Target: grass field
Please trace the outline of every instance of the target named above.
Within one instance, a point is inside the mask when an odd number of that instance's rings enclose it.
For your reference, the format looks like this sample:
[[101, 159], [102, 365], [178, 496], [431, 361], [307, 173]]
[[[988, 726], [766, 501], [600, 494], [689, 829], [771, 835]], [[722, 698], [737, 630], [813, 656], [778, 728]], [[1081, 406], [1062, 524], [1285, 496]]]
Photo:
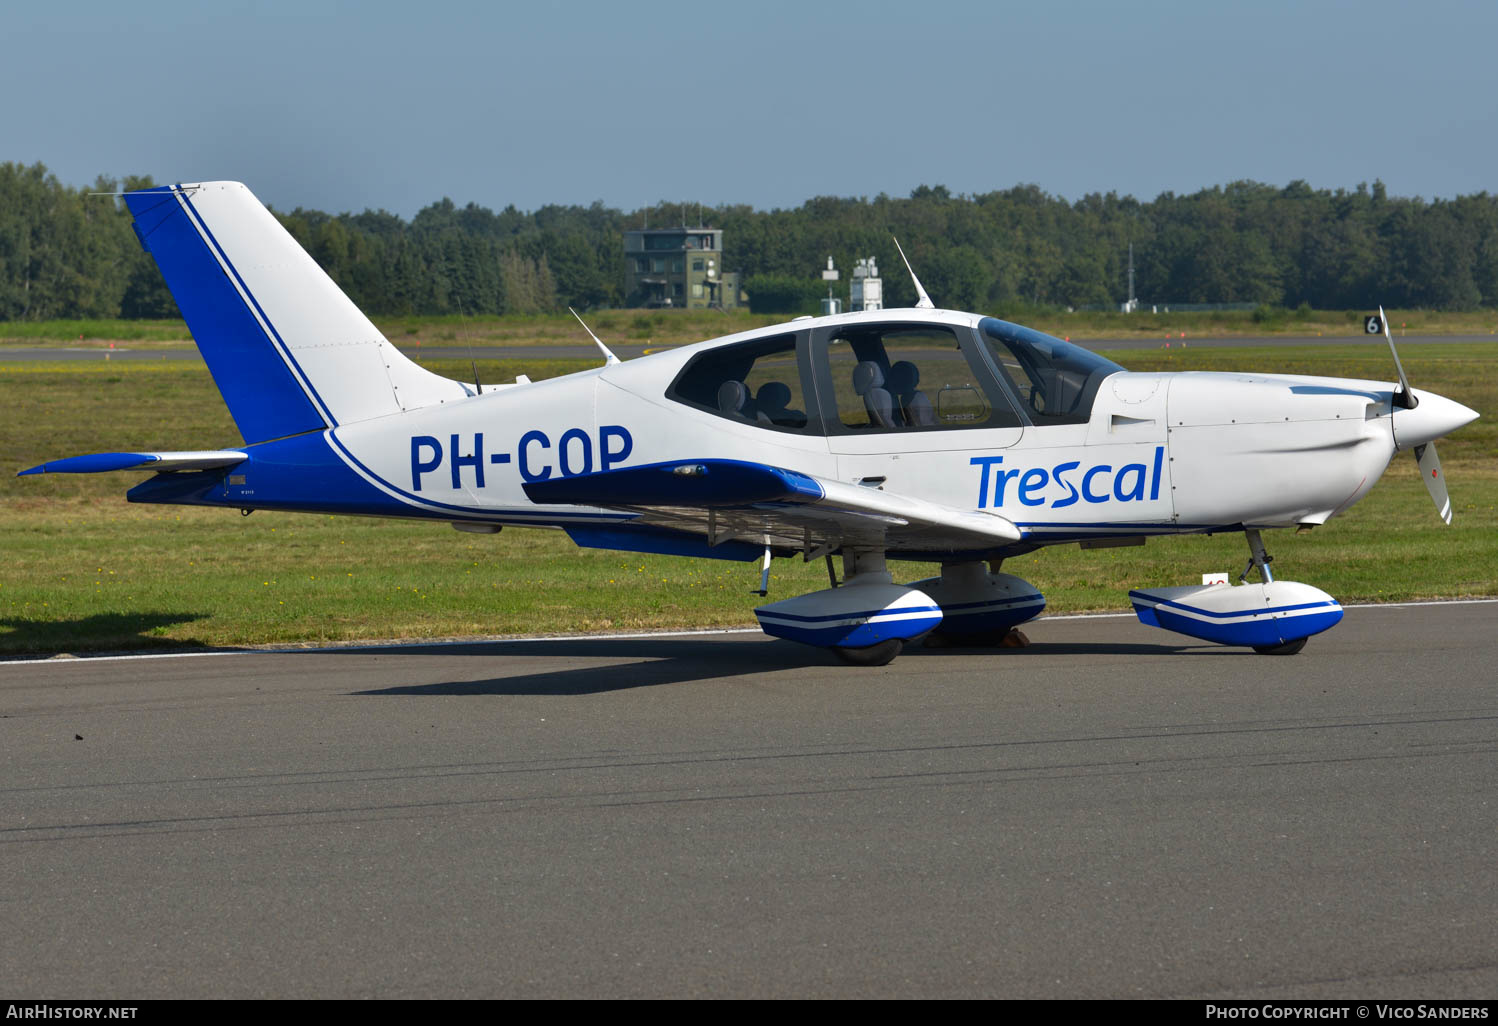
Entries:
[[[1000, 313], [1047, 332], [1077, 340], [1155, 337], [1246, 337], [1283, 335], [1293, 337], [1362, 337], [1364, 311], [1239, 311], [1124, 314], [1098, 311]], [[471, 345], [476, 348], [573, 344], [590, 349], [592, 344], [570, 314], [465, 318], [460, 316], [375, 318], [378, 328], [399, 347]], [[590, 326], [606, 341], [679, 345], [782, 322], [785, 316], [682, 310], [606, 310], [586, 315]], [[183, 347], [192, 340], [182, 321], [88, 320], [84, 321], [0, 322], [0, 346], [79, 346], [107, 348], [110, 343], [128, 343], [132, 348]], [[1455, 335], [1498, 335], [1498, 312], [1388, 311], [1394, 334]]]
[[[752, 624], [758, 565], [578, 550], [560, 532], [509, 529], [494, 537], [461, 534], [439, 525], [261, 512], [243, 519], [235, 511], [129, 505], [122, 495], [140, 476], [119, 474], [13, 478], [14, 471], [56, 457], [100, 450], [210, 448], [237, 445], [239, 438], [205, 370], [197, 363], [114, 364], [0, 364], [0, 654], [369, 640]], [[1484, 412], [1484, 418], [1439, 444], [1454, 501], [1455, 527], [1440, 524], [1408, 454], [1401, 454], [1371, 495], [1346, 515], [1305, 536], [1276, 531], [1268, 538], [1280, 575], [1321, 586], [1346, 603], [1498, 594], [1498, 344], [1423, 345], [1403, 354], [1411, 381]], [[1153, 541], [1147, 547], [1085, 551], [1067, 545], [1010, 560], [1005, 569], [1033, 580], [1047, 596], [1052, 612], [1124, 608], [1129, 587], [1193, 583], [1203, 571], [1240, 571], [1247, 552], [1240, 536]], [[1310, 346], [1293, 350], [1238, 348], [1121, 352], [1114, 356], [1130, 369], [1262, 370], [1387, 379], [1390, 367], [1377, 348], [1349, 357], [1345, 346]], [[596, 364], [591, 358], [574, 361], [479, 360], [484, 381], [511, 380], [518, 371], [538, 378]], [[826, 586], [823, 566], [784, 559], [774, 564], [772, 599]], [[467, 376], [467, 361], [431, 362], [435, 371]], [[910, 563], [896, 570], [904, 580], [926, 575], [935, 568]]]

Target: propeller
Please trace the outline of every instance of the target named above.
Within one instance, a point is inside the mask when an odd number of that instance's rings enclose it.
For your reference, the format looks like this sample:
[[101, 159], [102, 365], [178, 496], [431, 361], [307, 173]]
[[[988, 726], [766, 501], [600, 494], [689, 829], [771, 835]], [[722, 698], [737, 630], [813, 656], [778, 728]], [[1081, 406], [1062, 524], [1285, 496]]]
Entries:
[[1444, 522], [1449, 525], [1452, 523], [1452, 510], [1439, 459], [1433, 443], [1426, 443], [1413, 449], [1422, 478]]
[[[1451, 504], [1440, 463], [1433, 440], [1414, 445], [1413, 450], [1421, 477], [1443, 521], [1449, 526], [1452, 522]], [[1391, 350], [1398, 375], [1400, 388], [1392, 395], [1392, 407], [1397, 410], [1414, 410], [1419, 404], [1419, 400], [1411, 390], [1396, 349], [1384, 310], [1379, 306], [1379, 319]], [[1394, 430], [1397, 444], [1399, 431], [1396, 419]]]

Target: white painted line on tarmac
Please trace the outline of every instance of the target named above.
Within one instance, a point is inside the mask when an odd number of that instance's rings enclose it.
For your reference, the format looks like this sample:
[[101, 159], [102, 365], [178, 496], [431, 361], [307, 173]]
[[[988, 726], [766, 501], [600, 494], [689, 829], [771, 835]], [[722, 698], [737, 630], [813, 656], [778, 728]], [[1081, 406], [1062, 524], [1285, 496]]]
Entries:
[[[21, 665], [89, 663], [135, 660], [172, 659], [231, 655], [363, 652], [398, 649], [442, 648], [464, 646], [518, 644], [545, 642], [583, 642], [607, 640], [637, 640], [751, 634], [761, 634], [760, 628], [755, 627], [577, 635], [513, 636], [409, 642], [372, 642], [353, 645], [334, 645], [311, 647], [226, 649], [206, 651], [122, 654], [108, 655], [65, 655], [30, 659], [0, 660], [0, 666]], [[1368, 603], [1345, 605], [1343, 609], [1383, 609], [1480, 604], [1498, 604], [1498, 598], [1433, 600], [1395, 603]], [[1040, 617], [1041, 621], [1135, 618], [1134, 612], [1049, 615]]]
[[68, 665], [85, 662], [89, 663], [144, 659], [174, 659], [213, 656], [226, 656], [251, 654], [256, 650], [240, 649], [224, 649], [207, 651], [121, 654], [113, 655], [83, 655], [65, 654], [39, 658], [8, 660], [0, 661], [0, 666], [49, 664]]

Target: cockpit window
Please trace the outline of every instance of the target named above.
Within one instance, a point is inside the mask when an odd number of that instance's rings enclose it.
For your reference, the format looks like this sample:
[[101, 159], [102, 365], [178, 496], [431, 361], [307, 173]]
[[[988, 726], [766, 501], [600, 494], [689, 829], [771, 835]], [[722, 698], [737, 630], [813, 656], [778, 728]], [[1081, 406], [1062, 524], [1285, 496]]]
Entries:
[[1098, 386], [1104, 378], [1125, 368], [1080, 347], [1034, 330], [994, 318], [985, 318], [980, 324], [980, 336], [996, 368], [1014, 388], [1032, 421], [1038, 426], [1089, 422]]
[[693, 358], [667, 392], [668, 397], [732, 420], [778, 430], [805, 433], [809, 426], [808, 409], [796, 352], [796, 335], [786, 335], [712, 350]]
[[922, 431], [1019, 426], [1019, 419], [989, 373], [973, 367], [954, 330], [943, 326], [900, 323], [848, 326], [832, 334], [825, 344], [826, 374], [836, 406], [837, 422], [834, 432]]

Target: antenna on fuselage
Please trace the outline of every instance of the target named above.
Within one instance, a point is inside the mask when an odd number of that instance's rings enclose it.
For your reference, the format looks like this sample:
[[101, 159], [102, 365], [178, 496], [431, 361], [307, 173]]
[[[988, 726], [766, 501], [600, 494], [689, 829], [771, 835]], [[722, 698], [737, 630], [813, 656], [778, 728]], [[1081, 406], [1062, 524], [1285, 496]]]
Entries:
[[909, 273], [918, 296], [918, 300], [914, 307], [920, 309], [935, 309], [934, 303], [930, 299], [912, 268], [896, 237], [892, 236], [901, 257]]
[[482, 394], [482, 386], [476, 364], [476, 360], [472, 351], [471, 338], [467, 330], [467, 321], [461, 301], [456, 302], [460, 316], [460, 330], [462, 331], [473, 371], [475, 392], [476, 396]]
[[611, 352], [608, 348], [592, 331], [574, 309], [569, 306], [569, 310], [602, 352], [605, 357], [605, 366], [610, 366], [621, 362], [617, 356]]

